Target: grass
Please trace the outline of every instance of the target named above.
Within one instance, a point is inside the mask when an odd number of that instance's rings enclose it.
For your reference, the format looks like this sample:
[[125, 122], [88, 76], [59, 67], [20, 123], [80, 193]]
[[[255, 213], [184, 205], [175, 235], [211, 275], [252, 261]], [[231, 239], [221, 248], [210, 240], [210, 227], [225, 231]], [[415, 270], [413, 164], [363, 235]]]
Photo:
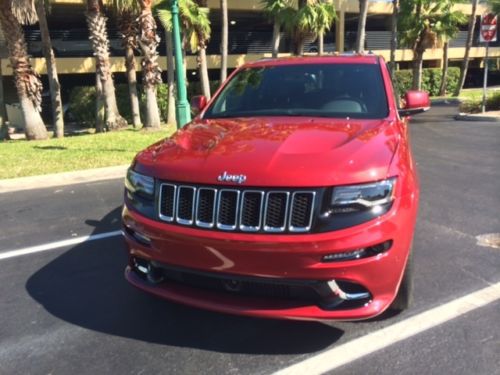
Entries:
[[130, 128], [125, 130], [106, 133], [73, 136], [60, 139], [51, 139], [43, 141], [32, 141], [20, 140], [0, 142], [0, 159], [2, 163], [0, 170], [0, 179], [20, 177], [103, 167], [127, 164], [131, 162], [136, 153], [147, 146], [173, 133], [174, 129], [169, 127], [158, 131], [143, 131]]
[[[470, 100], [482, 100], [483, 90], [482, 88], [475, 88], [471, 89], [463, 89], [461, 92], [460, 96], [457, 98], [461, 100], [461, 101]], [[499, 90], [498, 88], [488, 88], [487, 91], [487, 97], [491, 96]], [[449, 95], [444, 96], [440, 96], [432, 97], [432, 99], [444, 99], [455, 98], [452, 94], [452, 93], [447, 94]]]

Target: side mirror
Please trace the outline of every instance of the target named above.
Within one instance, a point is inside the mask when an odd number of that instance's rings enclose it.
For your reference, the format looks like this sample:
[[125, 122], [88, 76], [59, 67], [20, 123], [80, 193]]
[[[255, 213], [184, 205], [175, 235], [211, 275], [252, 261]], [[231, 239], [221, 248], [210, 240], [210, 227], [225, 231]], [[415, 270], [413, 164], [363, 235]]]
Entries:
[[405, 104], [404, 108], [398, 111], [400, 116], [403, 117], [414, 115], [428, 110], [431, 105], [429, 95], [427, 92], [423, 91], [412, 90], [407, 92], [406, 93], [404, 98]]
[[207, 103], [207, 98], [202, 95], [198, 95], [200, 96], [196, 96], [192, 97], [190, 103], [191, 107], [191, 111], [194, 117], [195, 116], [196, 116], [206, 107]]

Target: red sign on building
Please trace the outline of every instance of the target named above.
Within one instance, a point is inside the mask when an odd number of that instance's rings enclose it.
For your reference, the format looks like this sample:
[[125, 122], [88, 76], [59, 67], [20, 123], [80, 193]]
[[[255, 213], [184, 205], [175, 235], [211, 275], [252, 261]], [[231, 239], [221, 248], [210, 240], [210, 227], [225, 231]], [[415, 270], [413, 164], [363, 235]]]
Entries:
[[497, 17], [494, 13], [489, 13], [481, 16], [480, 35], [480, 42], [495, 42], [497, 39]]

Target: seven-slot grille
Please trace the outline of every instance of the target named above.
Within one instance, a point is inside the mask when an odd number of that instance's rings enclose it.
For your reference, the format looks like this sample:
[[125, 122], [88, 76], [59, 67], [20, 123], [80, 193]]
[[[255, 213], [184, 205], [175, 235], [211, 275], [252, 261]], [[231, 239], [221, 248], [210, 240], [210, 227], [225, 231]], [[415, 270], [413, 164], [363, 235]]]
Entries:
[[193, 225], [203, 228], [231, 231], [281, 233], [285, 232], [307, 232], [311, 229], [316, 192], [300, 190], [291, 191], [287, 190], [276, 190], [264, 191], [250, 188], [246, 189], [237, 189], [229, 187], [200, 187], [180, 184], [162, 183], [160, 187], [159, 204], [159, 218], [164, 221], [189, 226]]

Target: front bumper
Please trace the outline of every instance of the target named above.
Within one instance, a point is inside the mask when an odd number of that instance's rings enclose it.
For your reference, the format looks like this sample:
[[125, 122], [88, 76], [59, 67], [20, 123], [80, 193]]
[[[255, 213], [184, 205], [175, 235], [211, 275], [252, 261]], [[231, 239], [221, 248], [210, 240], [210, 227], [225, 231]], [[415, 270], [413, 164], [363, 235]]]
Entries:
[[[410, 248], [416, 216], [416, 203], [412, 195], [395, 200], [393, 207], [388, 213], [373, 221], [347, 229], [318, 234], [288, 235], [228, 233], [174, 226], [146, 218], [124, 206], [123, 213], [124, 234], [128, 247], [130, 263], [125, 272], [127, 280], [140, 289], [173, 301], [209, 310], [242, 315], [272, 318], [328, 320], [351, 320], [366, 319], [378, 315], [388, 308], [396, 296]], [[217, 276], [236, 279], [249, 278], [287, 282], [293, 280], [308, 282], [327, 282], [332, 280], [356, 285], [369, 292], [370, 298], [360, 306], [356, 305], [329, 307], [307, 300], [242, 295], [230, 290], [224, 291], [197, 287], [168, 278], [160, 282], [148, 282], [137, 269], [136, 259], [154, 264]], [[384, 253], [361, 259], [338, 262], [322, 262], [323, 256], [375, 245], [392, 239], [392, 247]], [[132, 233], [137, 233], [149, 239], [149, 243], [137, 239]]]

